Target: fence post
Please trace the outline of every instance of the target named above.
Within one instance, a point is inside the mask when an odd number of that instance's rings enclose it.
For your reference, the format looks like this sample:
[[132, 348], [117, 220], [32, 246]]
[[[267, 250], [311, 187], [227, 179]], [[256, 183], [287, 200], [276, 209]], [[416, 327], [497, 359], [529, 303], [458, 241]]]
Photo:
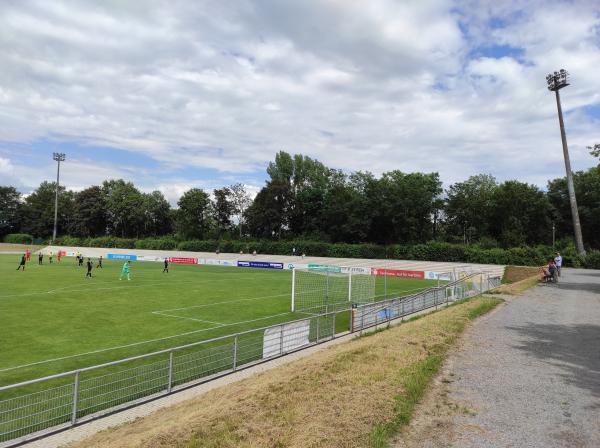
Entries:
[[279, 327], [281, 328], [280, 333], [280, 355], [283, 355], [283, 344], [284, 326], [282, 325]]
[[173, 364], [174, 354], [172, 349], [169, 353], [169, 357], [168, 376], [168, 380], [167, 393], [171, 393], [172, 388], [173, 368]]
[[296, 268], [293, 268], [292, 271], [292, 282], [291, 301], [291, 311], [294, 312], [295, 310], [295, 286], [296, 272]]
[[73, 388], [73, 401], [72, 406], [71, 425], [75, 425], [77, 420], [77, 412], [78, 392], [80, 376], [80, 372], [78, 369], [75, 373]]
[[234, 372], [236, 370], [237, 366], [237, 361], [238, 341], [238, 335], [236, 334], [234, 338], [233, 358], [233, 365], [232, 367]]
[[348, 282], [349, 280], [348, 287], [348, 301], [351, 302], [352, 302], [352, 274], [350, 270], [348, 273]]
[[385, 268], [384, 271], [384, 299], [387, 299], [387, 268]]
[[320, 316], [317, 316], [316, 319], [316, 342], [318, 345], [319, 341], [320, 325]]
[[332, 335], [331, 339], [333, 339], [335, 338], [336, 330], [336, 314], [334, 311], [332, 321]]

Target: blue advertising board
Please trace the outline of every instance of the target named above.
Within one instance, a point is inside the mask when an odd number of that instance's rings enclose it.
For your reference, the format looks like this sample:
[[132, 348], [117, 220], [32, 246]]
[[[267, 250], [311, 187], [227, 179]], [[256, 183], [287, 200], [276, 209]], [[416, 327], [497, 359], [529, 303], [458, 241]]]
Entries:
[[127, 254], [113, 254], [109, 253], [108, 255], [107, 253], [107, 259], [120, 260], [129, 260], [133, 261], [137, 260], [137, 255]]
[[284, 267], [283, 263], [272, 262], [252, 261], [238, 261], [237, 264], [238, 267], [261, 268], [259, 269], [283, 269]]

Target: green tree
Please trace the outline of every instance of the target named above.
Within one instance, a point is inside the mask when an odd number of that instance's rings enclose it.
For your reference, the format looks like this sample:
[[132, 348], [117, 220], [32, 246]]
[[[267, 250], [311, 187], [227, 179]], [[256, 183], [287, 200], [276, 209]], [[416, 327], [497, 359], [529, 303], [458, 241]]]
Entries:
[[88, 237], [93, 237], [105, 235], [107, 228], [107, 215], [105, 195], [99, 186], [92, 186], [74, 194], [73, 214], [73, 223], [69, 232], [75, 236]]
[[447, 192], [447, 201], [445, 209], [446, 217], [446, 230], [451, 235], [462, 235], [467, 233], [465, 229], [471, 229], [470, 235], [480, 238], [489, 236], [490, 228], [490, 222], [493, 210], [494, 204], [493, 200], [498, 186], [496, 179], [490, 175], [482, 174], [473, 176], [463, 182], [459, 182], [451, 185]]
[[[22, 231], [26, 232], [38, 237], [47, 237], [52, 235], [54, 222], [54, 206], [55, 202], [56, 182], [44, 182], [26, 198], [23, 207], [23, 212]], [[66, 190], [64, 186], [59, 186], [59, 193], [57, 222], [57, 234], [62, 235], [69, 231], [71, 227], [73, 219], [73, 203], [74, 193]]]
[[184, 193], [178, 202], [179, 208], [176, 215], [176, 224], [178, 232], [185, 238], [189, 238], [202, 239], [206, 234], [209, 229], [210, 219], [210, 197], [202, 190], [197, 188], [193, 188]]
[[160, 191], [154, 191], [148, 194], [143, 194], [143, 204], [142, 204], [144, 219], [143, 223], [144, 229], [143, 236], [158, 236], [167, 234], [173, 231], [173, 226], [171, 210], [171, 206], [164, 196]]
[[103, 182], [102, 190], [105, 196], [105, 200], [107, 213], [107, 222], [109, 230], [109, 234], [122, 237], [138, 237], [143, 234], [144, 224], [144, 199], [142, 193], [130, 182], [120, 179], [118, 180], [111, 180]]
[[239, 238], [241, 239], [243, 235], [243, 229], [245, 212], [247, 208], [251, 205], [252, 201], [244, 185], [240, 183], [237, 183], [229, 186], [231, 202], [233, 207], [233, 212], [238, 218], [238, 222]]
[[551, 240], [551, 225], [552, 207], [546, 195], [535, 186], [517, 181], [507, 181], [498, 186], [493, 196], [493, 211], [490, 218], [490, 226], [491, 234], [506, 247], [528, 244], [532, 245], [543, 243], [548, 244]]
[[21, 199], [21, 195], [14, 187], [8, 186], [0, 186], [0, 237], [10, 233], [14, 233], [18, 231], [20, 227], [20, 213], [22, 204]]
[[213, 217], [215, 221], [219, 237], [231, 227], [231, 218], [234, 213], [235, 208], [230, 199], [231, 197], [231, 191], [226, 187], [219, 189], [215, 189], [213, 192], [215, 198], [212, 209], [213, 211]]
[[[574, 174], [574, 183], [584, 243], [595, 248], [600, 248], [600, 170], [593, 167], [586, 171], [579, 171]], [[555, 210], [555, 222], [558, 239], [566, 237], [573, 238], [573, 227], [566, 178], [557, 178], [548, 182], [548, 198]]]
[[284, 180], [274, 180], [269, 182], [257, 195], [252, 204], [246, 211], [246, 218], [251, 235], [258, 237], [275, 238], [281, 238], [289, 228], [289, 212], [292, 196], [289, 183]]

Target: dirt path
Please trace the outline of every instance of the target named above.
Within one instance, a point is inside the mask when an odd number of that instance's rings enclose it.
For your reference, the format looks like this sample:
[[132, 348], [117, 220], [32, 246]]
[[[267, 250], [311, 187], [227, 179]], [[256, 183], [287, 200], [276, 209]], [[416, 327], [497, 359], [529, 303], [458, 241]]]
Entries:
[[560, 284], [536, 287], [481, 319], [465, 334], [461, 346], [450, 356], [430, 393], [420, 407], [413, 422], [395, 442], [397, 447], [600, 447], [600, 271], [565, 269]]

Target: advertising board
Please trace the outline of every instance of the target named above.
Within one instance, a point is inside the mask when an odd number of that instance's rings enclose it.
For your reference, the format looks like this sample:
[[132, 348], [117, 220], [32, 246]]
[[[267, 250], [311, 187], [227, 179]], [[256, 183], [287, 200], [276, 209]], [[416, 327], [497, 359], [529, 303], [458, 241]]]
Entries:
[[377, 276], [383, 276], [403, 278], [424, 279], [425, 277], [425, 272], [423, 271], [402, 270], [394, 269], [376, 268], [372, 268], [372, 275]]
[[273, 262], [251, 261], [243, 261], [241, 260], [236, 263], [238, 267], [256, 268], [263, 269], [283, 269], [284, 267], [283, 263]]
[[169, 257], [169, 259], [168, 259], [170, 263], [179, 264], [197, 264], [197, 260], [196, 258], [178, 257]]
[[321, 264], [308, 264], [308, 269], [312, 271], [325, 272], [336, 273], [340, 273], [342, 272], [342, 268], [338, 266], [327, 265]]
[[137, 255], [129, 254], [115, 254], [109, 253], [106, 258], [108, 259], [117, 260], [128, 260], [133, 261], [137, 260]]

